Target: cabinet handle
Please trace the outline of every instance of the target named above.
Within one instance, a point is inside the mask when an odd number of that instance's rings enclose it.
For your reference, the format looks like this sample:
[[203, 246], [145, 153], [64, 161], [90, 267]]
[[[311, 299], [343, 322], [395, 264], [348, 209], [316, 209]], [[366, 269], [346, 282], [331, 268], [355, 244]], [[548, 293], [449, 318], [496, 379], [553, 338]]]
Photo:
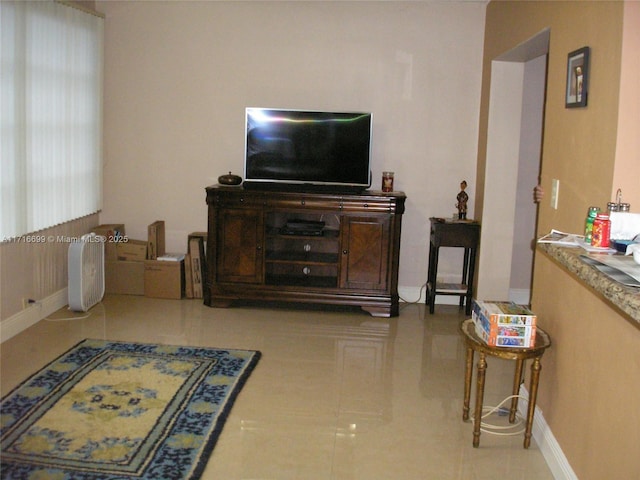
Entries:
[[262, 245], [257, 245], [257, 250], [260, 251], [262, 250]]
[[347, 255], [348, 253], [348, 249], [347, 251], [346, 249], [342, 251], [343, 255]]

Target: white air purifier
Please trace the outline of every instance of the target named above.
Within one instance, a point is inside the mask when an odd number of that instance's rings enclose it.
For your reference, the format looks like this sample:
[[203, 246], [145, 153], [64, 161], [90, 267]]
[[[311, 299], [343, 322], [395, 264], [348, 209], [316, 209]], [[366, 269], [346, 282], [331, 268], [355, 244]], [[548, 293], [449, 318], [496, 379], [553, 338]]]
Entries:
[[86, 312], [93, 306], [102, 300], [105, 288], [104, 250], [106, 238], [91, 233], [82, 236], [79, 240], [70, 243], [68, 254], [68, 296], [69, 308], [74, 311]]

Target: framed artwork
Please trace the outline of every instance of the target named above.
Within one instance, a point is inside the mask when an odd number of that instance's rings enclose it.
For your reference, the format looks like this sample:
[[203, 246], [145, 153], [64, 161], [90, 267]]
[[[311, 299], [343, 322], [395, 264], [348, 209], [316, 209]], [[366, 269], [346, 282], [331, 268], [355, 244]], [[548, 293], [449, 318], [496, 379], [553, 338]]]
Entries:
[[565, 108], [571, 108], [586, 107], [588, 98], [588, 84], [590, 47], [583, 47], [568, 54], [567, 69], [567, 80], [566, 89]]

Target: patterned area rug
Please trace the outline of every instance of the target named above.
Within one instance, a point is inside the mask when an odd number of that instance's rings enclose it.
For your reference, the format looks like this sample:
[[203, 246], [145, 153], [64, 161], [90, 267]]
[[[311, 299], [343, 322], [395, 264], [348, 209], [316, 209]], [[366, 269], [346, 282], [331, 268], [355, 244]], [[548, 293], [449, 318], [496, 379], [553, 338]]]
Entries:
[[2, 479], [168, 479], [196, 479], [200, 477], [235, 399], [260, 357], [260, 352], [250, 351], [84, 340], [24, 382], [3, 398], [0, 407], [1, 474]]

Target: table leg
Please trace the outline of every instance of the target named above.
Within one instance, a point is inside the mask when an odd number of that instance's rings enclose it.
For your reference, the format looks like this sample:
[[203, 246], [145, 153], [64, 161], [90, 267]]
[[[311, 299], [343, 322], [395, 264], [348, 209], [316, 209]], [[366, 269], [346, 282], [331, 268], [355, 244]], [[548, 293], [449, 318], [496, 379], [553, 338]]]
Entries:
[[470, 403], [471, 389], [471, 384], [473, 365], [474, 350], [468, 346], [467, 351], [465, 373], [464, 399], [463, 408], [463, 420], [468, 422], [469, 418]]
[[429, 313], [432, 314], [434, 313], [435, 299], [435, 283], [431, 283], [429, 287], [428, 297]]
[[483, 401], [485, 381], [485, 376], [487, 365], [485, 355], [483, 352], [479, 352], [479, 358], [477, 368], [477, 384], [476, 399], [474, 419], [473, 442], [473, 447], [478, 447], [479, 445], [481, 423], [482, 419]]
[[535, 357], [531, 367], [531, 374], [529, 398], [524, 444], [524, 448], [529, 448], [532, 434], [532, 428], [536, 402], [539, 378], [540, 372], [541, 370], [540, 357]]
[[[463, 264], [462, 279], [461, 283], [468, 286], [468, 278], [469, 256], [469, 249], [464, 247]], [[462, 308], [468, 292], [460, 296], [459, 307]], [[469, 313], [467, 308], [465, 312], [468, 316]], [[468, 307], [468, 300], [467, 305]]]
[[469, 249], [470, 251], [468, 267], [468, 275], [467, 280], [468, 292], [466, 298], [466, 309], [465, 311], [466, 315], [471, 315], [472, 302], [473, 292], [473, 286], [475, 270], [476, 246]]
[[430, 289], [428, 297], [429, 311], [430, 314], [434, 314], [436, 292], [437, 280], [437, 273], [439, 257], [439, 247], [431, 245], [430, 248], [430, 256], [429, 275]]
[[522, 380], [522, 376], [524, 364], [524, 360], [518, 359], [516, 363], [512, 393], [513, 397], [511, 401], [511, 405], [509, 419], [509, 423], [514, 423], [516, 418], [516, 414], [518, 405], [518, 396], [520, 388], [520, 384]]

